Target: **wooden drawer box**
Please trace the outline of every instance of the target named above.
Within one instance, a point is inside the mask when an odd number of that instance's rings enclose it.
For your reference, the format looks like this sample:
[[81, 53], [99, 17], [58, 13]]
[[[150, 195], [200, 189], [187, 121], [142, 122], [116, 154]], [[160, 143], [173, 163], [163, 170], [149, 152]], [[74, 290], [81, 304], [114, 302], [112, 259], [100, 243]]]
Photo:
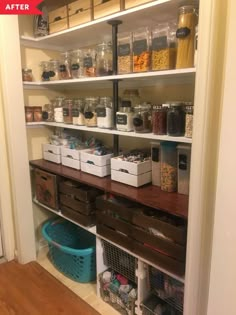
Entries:
[[69, 28], [85, 23], [86, 23], [92, 20], [91, 0], [78, 0], [68, 4]]
[[49, 207], [54, 209], [58, 209], [57, 179], [57, 176], [41, 170], [37, 169], [35, 169], [35, 177], [36, 195], [36, 199], [43, 204], [44, 204]]
[[150, 2], [154, 1], [152, 0], [126, 0], [124, 1], [125, 7], [125, 9], [127, 9], [137, 6]]
[[60, 205], [66, 206], [70, 208], [75, 211], [79, 212], [85, 215], [89, 215], [90, 214], [95, 213], [95, 203], [87, 203], [79, 201], [72, 196], [68, 195], [61, 194], [59, 195]]
[[49, 12], [49, 34], [50, 34], [64, 30], [68, 28], [68, 13], [67, 6], [64, 6]]
[[110, 0], [106, 2], [102, 3], [104, 2], [101, 0], [93, 0], [93, 9], [94, 19], [98, 19], [111, 14], [121, 11], [121, 1], [119, 0]]

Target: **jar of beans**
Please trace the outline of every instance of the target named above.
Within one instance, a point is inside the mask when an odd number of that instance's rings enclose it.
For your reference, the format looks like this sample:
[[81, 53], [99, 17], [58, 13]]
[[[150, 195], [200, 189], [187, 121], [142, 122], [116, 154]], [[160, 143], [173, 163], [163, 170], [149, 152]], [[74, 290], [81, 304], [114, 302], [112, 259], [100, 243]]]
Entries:
[[167, 132], [167, 112], [169, 105], [170, 104], [165, 104], [161, 105], [155, 105], [153, 106], [152, 117], [152, 128], [153, 134], [158, 135], [165, 135]]
[[185, 103], [185, 109], [186, 113], [185, 122], [185, 137], [192, 138], [193, 124], [193, 104], [191, 103]]
[[152, 132], [151, 131], [151, 104], [145, 103], [142, 104], [134, 107], [134, 112], [133, 123], [135, 132], [144, 133]]
[[177, 154], [176, 143], [174, 142], [164, 142], [162, 143], [161, 144], [161, 190], [168, 192], [173, 192], [177, 191]]
[[185, 134], [185, 109], [183, 103], [180, 102], [170, 103], [170, 108], [168, 109], [167, 118], [167, 134], [170, 136], [184, 136]]

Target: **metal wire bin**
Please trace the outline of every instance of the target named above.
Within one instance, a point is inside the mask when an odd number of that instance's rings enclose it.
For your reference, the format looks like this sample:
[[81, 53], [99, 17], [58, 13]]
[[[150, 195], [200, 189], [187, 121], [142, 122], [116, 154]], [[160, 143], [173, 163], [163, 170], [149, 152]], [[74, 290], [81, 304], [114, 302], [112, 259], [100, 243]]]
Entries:
[[182, 315], [183, 311], [184, 287], [184, 284], [177, 280], [150, 266], [149, 269], [149, 276], [150, 286], [153, 291], [158, 297], [166, 302], [181, 313]]
[[152, 294], [143, 302], [142, 307], [142, 315], [181, 315], [181, 312], [180, 312], [172, 307], [172, 306], [168, 304], [164, 301], [160, 299], [160, 298], [153, 294]]

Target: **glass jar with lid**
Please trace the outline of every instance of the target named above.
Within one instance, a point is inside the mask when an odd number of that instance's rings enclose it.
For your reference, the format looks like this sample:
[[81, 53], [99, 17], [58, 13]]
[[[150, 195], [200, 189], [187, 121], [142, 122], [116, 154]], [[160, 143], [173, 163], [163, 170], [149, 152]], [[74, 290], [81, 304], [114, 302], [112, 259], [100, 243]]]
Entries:
[[136, 106], [140, 104], [140, 98], [139, 91], [136, 89], [125, 89], [123, 93], [122, 100], [126, 101], [130, 101], [131, 103], [131, 107], [132, 107]]
[[71, 72], [72, 78], [79, 78], [83, 76], [83, 55], [82, 50], [79, 49], [74, 51], [71, 54]]
[[104, 41], [104, 43], [97, 45], [97, 50], [96, 48], [97, 53], [96, 60], [96, 70], [97, 76], [102, 76], [111, 75], [113, 74], [112, 65], [112, 48], [111, 43], [105, 43]]
[[170, 104], [167, 115], [167, 134], [170, 136], [184, 136], [185, 132], [185, 109], [183, 103], [179, 102], [174, 102]]
[[63, 117], [64, 123], [68, 124], [72, 124], [73, 123], [72, 112], [73, 100], [71, 99], [65, 99], [63, 103]]
[[96, 75], [96, 53], [95, 49], [84, 49], [83, 52], [83, 68], [84, 76], [87, 77], [95, 77]]
[[85, 125], [84, 114], [84, 99], [80, 98], [76, 99], [74, 99], [73, 104], [72, 111], [73, 123], [74, 125], [78, 125], [82, 126]]
[[121, 105], [119, 110], [120, 111], [116, 113], [116, 126], [117, 130], [124, 131], [134, 131], [133, 120], [134, 113], [133, 113], [130, 100], [123, 100], [121, 101]]
[[71, 56], [69, 52], [67, 52], [60, 54], [62, 55], [62, 59], [60, 63], [59, 69], [60, 79], [63, 80], [70, 79], [72, 78], [71, 71]]
[[137, 132], [144, 133], [151, 132], [151, 104], [145, 103], [142, 104], [134, 107], [134, 114], [133, 119], [134, 131]]
[[174, 142], [162, 142], [161, 145], [161, 190], [168, 192], [173, 192], [177, 191], [177, 150], [176, 143]]
[[44, 81], [50, 81], [50, 62], [48, 61], [43, 61], [40, 63], [41, 71], [41, 80]]
[[100, 128], [106, 128], [110, 129], [113, 128], [113, 109], [112, 98], [110, 97], [100, 97], [100, 99], [96, 109], [97, 115], [97, 126]]
[[32, 69], [27, 68], [23, 68], [25, 69], [22, 69], [22, 80], [25, 82], [29, 82], [33, 81]]
[[185, 137], [192, 138], [193, 126], [193, 104], [191, 102], [187, 102], [186, 104], [185, 102], [185, 110], [186, 114], [185, 121]]
[[59, 75], [59, 64], [60, 64], [59, 60], [51, 60], [49, 61], [50, 73], [50, 81], [54, 81], [59, 80], [60, 76]]
[[170, 104], [161, 104], [159, 105], [154, 105], [152, 111], [152, 130], [153, 134], [158, 135], [165, 135], [167, 132], [167, 112], [169, 105]]
[[53, 122], [54, 120], [54, 103], [52, 102], [49, 104], [45, 104], [43, 108], [42, 117], [44, 121]]
[[85, 106], [84, 110], [85, 124], [87, 127], [96, 127], [97, 125], [97, 117], [96, 108], [98, 104], [98, 100], [99, 101], [97, 97], [87, 97], [85, 100]]
[[65, 98], [58, 96], [60, 97], [56, 97], [55, 101], [54, 114], [54, 118], [55, 122], [62, 123], [64, 122], [63, 113], [63, 107], [64, 103], [63, 103]]
[[132, 71], [132, 33], [128, 32], [124, 33], [118, 33], [118, 45], [117, 49], [118, 57], [118, 74], [124, 74], [131, 73]]

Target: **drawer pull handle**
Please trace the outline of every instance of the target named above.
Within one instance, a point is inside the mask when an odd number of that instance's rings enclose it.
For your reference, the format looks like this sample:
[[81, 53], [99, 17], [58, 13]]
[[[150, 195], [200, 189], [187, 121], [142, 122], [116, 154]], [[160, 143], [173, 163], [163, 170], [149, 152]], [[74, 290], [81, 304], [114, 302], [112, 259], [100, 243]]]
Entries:
[[94, 165], [94, 162], [89, 160], [88, 159], [86, 163]]
[[129, 173], [129, 171], [125, 169], [121, 169], [123, 168], [119, 169], [119, 171], [125, 173]]
[[72, 159], [74, 158], [70, 155], [68, 155], [65, 157]]
[[62, 19], [59, 15], [58, 17], [55, 17], [54, 22], [59, 21]]

